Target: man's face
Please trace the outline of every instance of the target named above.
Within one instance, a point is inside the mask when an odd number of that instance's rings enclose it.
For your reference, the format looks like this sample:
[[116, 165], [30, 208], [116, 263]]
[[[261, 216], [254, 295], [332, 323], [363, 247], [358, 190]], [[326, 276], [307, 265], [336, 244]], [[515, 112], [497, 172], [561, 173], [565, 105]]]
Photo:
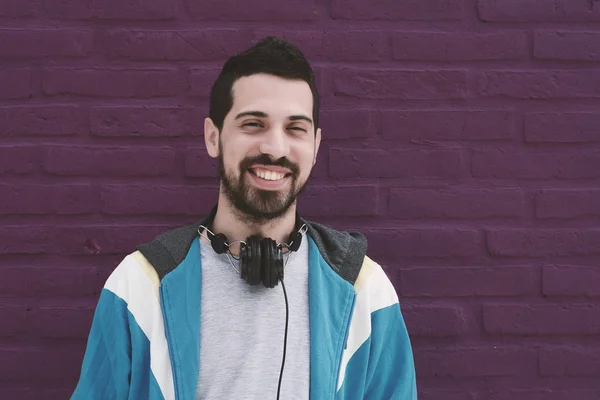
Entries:
[[313, 100], [311, 90], [306, 82], [289, 80], [266, 74], [256, 74], [236, 81], [233, 87], [233, 106], [225, 118], [222, 131], [218, 138], [221, 190], [232, 205], [254, 222], [262, 223], [284, 215], [295, 201], [298, 195], [305, 185], [312, 169], [320, 141], [320, 130], [315, 137], [315, 130], [312, 121], [312, 110]]

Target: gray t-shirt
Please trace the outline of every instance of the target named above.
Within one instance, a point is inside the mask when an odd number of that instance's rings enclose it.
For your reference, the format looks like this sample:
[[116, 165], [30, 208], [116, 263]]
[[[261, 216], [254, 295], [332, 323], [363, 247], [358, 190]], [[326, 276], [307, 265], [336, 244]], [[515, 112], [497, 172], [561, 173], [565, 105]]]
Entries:
[[[250, 286], [240, 278], [238, 261], [223, 254], [219, 255], [214, 252], [210, 245], [201, 240], [202, 281], [200, 336], [200, 360], [199, 377], [195, 399], [210, 400], [234, 399], [239, 400], [276, 399], [283, 349], [285, 322], [285, 301], [281, 283], [271, 289], [261, 285]], [[305, 236], [298, 251], [290, 253], [284, 270], [284, 279], [289, 305], [289, 320], [286, 356], [280, 399], [309, 399], [310, 350], [308, 293], [308, 247]], [[285, 253], [284, 263], [288, 257]]]

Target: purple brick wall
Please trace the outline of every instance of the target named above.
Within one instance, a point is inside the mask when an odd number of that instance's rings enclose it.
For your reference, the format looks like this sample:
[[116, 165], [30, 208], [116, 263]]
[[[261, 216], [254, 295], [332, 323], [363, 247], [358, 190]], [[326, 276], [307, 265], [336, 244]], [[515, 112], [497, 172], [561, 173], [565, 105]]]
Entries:
[[386, 268], [397, 288], [414, 345], [420, 400], [600, 400], [600, 25], [599, 0], [307, 0], [239, 2], [176, 0], [0, 0], [0, 339], [0, 399], [66, 399], [76, 382], [95, 303], [105, 279], [125, 254], [166, 229], [195, 221], [216, 201], [216, 165], [203, 151], [202, 120], [206, 113], [209, 87], [225, 57], [267, 34], [281, 34], [297, 42], [314, 61], [323, 98], [323, 145], [312, 183], [301, 202], [303, 215], [343, 229], [362, 229], [370, 238], [370, 254]]

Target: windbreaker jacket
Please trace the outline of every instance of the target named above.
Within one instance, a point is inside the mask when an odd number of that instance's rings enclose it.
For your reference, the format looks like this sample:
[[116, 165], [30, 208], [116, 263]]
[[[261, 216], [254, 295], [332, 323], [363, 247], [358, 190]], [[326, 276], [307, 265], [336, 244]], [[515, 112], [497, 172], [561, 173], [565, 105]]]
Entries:
[[[163, 399], [194, 400], [198, 382], [200, 338], [201, 261], [197, 229], [200, 224], [205, 225], [212, 216], [208, 216], [197, 224], [167, 232], [149, 243], [138, 246], [137, 251], [127, 256], [107, 279], [96, 308], [88, 340], [80, 377], [71, 399], [77, 400], [112, 399]], [[366, 239], [362, 234], [340, 232], [315, 223], [305, 222], [308, 226], [309, 265], [310, 381], [310, 399], [315, 400], [344, 399], [382, 399], [415, 400], [417, 396], [413, 354], [395, 290], [382, 268], [366, 256]]]

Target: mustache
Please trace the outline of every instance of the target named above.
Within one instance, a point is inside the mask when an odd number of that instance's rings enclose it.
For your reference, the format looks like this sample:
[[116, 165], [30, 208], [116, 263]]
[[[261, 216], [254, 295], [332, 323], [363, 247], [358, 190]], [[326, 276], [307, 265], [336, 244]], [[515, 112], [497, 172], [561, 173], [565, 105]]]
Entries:
[[277, 160], [273, 160], [266, 154], [261, 155], [252, 157], [248, 157], [244, 159], [240, 162], [240, 172], [244, 173], [243, 172], [251, 167], [256, 164], [277, 166], [288, 169], [293, 172], [291, 173], [295, 176], [299, 174], [299, 166], [291, 162], [287, 158], [283, 157]]

